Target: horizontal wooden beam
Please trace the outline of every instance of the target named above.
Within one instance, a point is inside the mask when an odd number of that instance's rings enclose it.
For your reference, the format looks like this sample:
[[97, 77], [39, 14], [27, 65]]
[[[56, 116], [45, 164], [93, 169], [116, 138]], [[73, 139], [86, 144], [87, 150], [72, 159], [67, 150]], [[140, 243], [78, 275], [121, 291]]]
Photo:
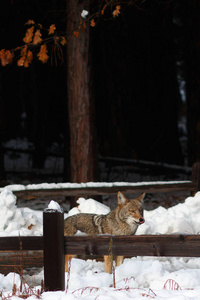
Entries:
[[83, 197], [88, 195], [92, 196], [99, 195], [104, 195], [115, 194], [119, 191], [127, 194], [144, 192], [153, 193], [160, 192], [164, 192], [187, 191], [196, 191], [197, 187], [197, 183], [193, 182], [160, 183], [149, 183], [147, 184], [138, 184], [130, 186], [130, 185], [119, 185], [96, 187], [98, 186], [90, 187], [86, 186], [86, 187], [65, 188], [43, 189], [32, 189], [17, 191], [12, 191], [18, 198], [22, 200], [27, 199], [41, 198], [48, 197], [55, 198], [61, 196], [74, 196]]
[[[111, 252], [111, 248], [114, 256], [118, 255], [131, 256], [155, 256], [188, 257], [200, 257], [200, 235], [151, 235], [129, 236], [118, 236], [101, 235], [97, 236], [64, 236], [64, 250], [65, 254], [72, 254], [95, 257], [100, 256], [107, 255]], [[37, 250], [43, 250], [43, 237], [0, 237], [0, 251], [6, 251], [9, 256], [9, 251], [19, 251], [23, 249], [23, 251], [30, 250], [34, 251]]]
[[43, 250], [43, 237], [41, 236], [22, 236], [24, 237], [19, 236], [17, 237], [0, 237], [0, 251], [16, 251], [33, 250], [31, 251], [39, 250]]
[[152, 235], [130, 236], [115, 236], [103, 235], [101, 236], [81, 236], [65, 237], [65, 253], [69, 254], [86, 255], [90, 255], [91, 257], [107, 255], [111, 252], [111, 248], [114, 256], [118, 255], [131, 256], [157, 256], [192, 257], [200, 257], [200, 235]]

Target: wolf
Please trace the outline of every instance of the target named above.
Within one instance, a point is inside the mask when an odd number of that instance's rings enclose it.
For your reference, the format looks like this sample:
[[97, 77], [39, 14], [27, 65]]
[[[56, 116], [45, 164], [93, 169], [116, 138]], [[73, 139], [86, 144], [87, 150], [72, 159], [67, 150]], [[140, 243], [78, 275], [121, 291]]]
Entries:
[[[79, 231], [83, 232], [89, 235], [105, 234], [116, 235], [134, 235], [139, 225], [144, 224], [145, 220], [143, 216], [143, 208], [142, 206], [145, 193], [138, 197], [134, 199], [128, 199], [124, 194], [119, 191], [117, 195], [118, 202], [118, 206], [116, 208], [106, 215], [82, 213], [69, 217], [64, 220], [64, 235], [69, 236], [73, 236]], [[123, 262], [123, 256], [118, 256], [116, 262], [117, 266]], [[105, 261], [105, 268], [106, 266], [106, 257], [104, 257]], [[109, 265], [106, 269], [110, 271]]]
[[78, 230], [85, 233], [89, 235], [105, 234], [118, 235], [134, 235], [139, 225], [143, 224], [145, 221], [143, 215], [142, 201], [145, 197], [145, 193], [139, 197], [135, 199], [129, 199], [120, 192], [119, 191], [117, 195], [118, 201], [118, 207], [106, 215], [102, 215], [86, 213], [82, 213], [74, 215], [65, 219], [64, 224], [64, 234], [68, 236], [72, 236], [76, 234]]

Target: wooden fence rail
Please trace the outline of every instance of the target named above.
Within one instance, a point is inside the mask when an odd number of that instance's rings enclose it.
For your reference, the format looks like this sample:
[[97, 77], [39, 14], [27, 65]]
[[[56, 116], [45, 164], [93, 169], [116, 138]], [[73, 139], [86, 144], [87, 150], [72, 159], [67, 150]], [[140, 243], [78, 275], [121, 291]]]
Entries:
[[[186, 257], [200, 257], [200, 235], [150, 235], [128, 236], [115, 236], [104, 235], [100, 236], [82, 236], [64, 237], [64, 254], [73, 254], [89, 256], [93, 257], [107, 255], [109, 254], [109, 248], [111, 242], [112, 244], [112, 251], [113, 255], [138, 256], [163, 256]], [[21, 251], [21, 244], [24, 251], [31, 251], [44, 250], [43, 241], [43, 236], [38, 237], [19, 237], [0, 237], [0, 251]]]
[[104, 236], [83, 236], [65, 237], [65, 253], [75, 254], [80, 255], [88, 255], [92, 257], [108, 255], [110, 251], [110, 245], [112, 245], [112, 254], [115, 256], [119, 255], [130, 256], [163, 256], [186, 257], [200, 257], [200, 235], [151, 235], [129, 236], [110, 236], [106, 235]]
[[43, 250], [43, 237], [39, 236], [21, 236], [15, 237], [17, 236], [12, 237], [8, 236], [10, 237], [0, 237], [0, 251], [22, 251], [33, 250], [31, 251]]
[[124, 193], [130, 193], [149, 192], [147, 193], [164, 192], [187, 191], [196, 191], [197, 183], [192, 181], [185, 181], [181, 182], [172, 182], [170, 183], [166, 182], [162, 182], [152, 183], [150, 182], [145, 184], [125, 185], [102, 186], [84, 187], [69, 188], [47, 189], [41, 189], [39, 190], [31, 189], [19, 191], [12, 191], [19, 199], [24, 199], [31, 198], [29, 199], [48, 197], [70, 196], [74, 196], [78, 197], [81, 196], [83, 197], [88, 195], [92, 196], [99, 195], [103, 195], [116, 194], [119, 190]]
[[[191, 181], [181, 181], [151, 182], [131, 183], [123, 184], [117, 183], [113, 184], [109, 184], [106, 186], [102, 183], [94, 183], [91, 185], [85, 184], [68, 185], [68, 187], [60, 187], [59, 183], [57, 188], [42, 188], [38, 189], [29, 187], [28, 189], [18, 190], [12, 192], [17, 196], [18, 200], [29, 200], [50, 198], [69, 197], [76, 197], [101, 196], [105, 195], [116, 194], [119, 190], [124, 193], [129, 194], [144, 192], [152, 193], [163, 192], [171, 192], [182, 191], [195, 192], [200, 190], [200, 162], [198, 162], [193, 165], [192, 170], [192, 176]], [[72, 206], [76, 206], [76, 201], [73, 199], [71, 199]]]

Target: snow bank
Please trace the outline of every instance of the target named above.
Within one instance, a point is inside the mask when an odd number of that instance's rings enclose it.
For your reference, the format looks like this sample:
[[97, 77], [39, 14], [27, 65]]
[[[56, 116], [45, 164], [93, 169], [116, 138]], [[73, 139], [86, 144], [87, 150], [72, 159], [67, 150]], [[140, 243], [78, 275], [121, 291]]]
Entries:
[[[200, 258], [165, 258], [143, 257], [136, 257], [138, 258], [125, 259], [124, 263], [118, 267], [116, 267], [115, 273], [116, 287], [119, 288], [150, 288], [153, 290], [162, 290], [167, 282], [170, 280], [175, 282], [179, 285], [181, 289], [200, 287]], [[103, 287], [109, 288], [113, 283], [113, 275], [104, 272], [104, 266], [103, 262], [97, 262], [93, 260], [88, 260], [86, 261], [78, 259], [73, 259], [72, 262], [69, 283], [70, 290], [77, 290], [85, 287], [92, 286], [98, 288]], [[167, 286], [164, 288], [168, 289], [171, 287]]]
[[16, 196], [9, 190], [5, 188], [0, 194], [0, 236], [11, 236], [22, 235], [20, 236], [29, 235], [42, 235], [42, 229], [41, 214], [33, 211], [27, 208], [17, 208], [16, 203]]
[[173, 234], [177, 233], [188, 234], [199, 234], [200, 230], [200, 217], [199, 219], [200, 211], [200, 191], [193, 197], [188, 197], [185, 202], [172, 207], [167, 209], [163, 207], [158, 207], [157, 209], [150, 211], [145, 211], [144, 213], [145, 223], [139, 227], [136, 234]]

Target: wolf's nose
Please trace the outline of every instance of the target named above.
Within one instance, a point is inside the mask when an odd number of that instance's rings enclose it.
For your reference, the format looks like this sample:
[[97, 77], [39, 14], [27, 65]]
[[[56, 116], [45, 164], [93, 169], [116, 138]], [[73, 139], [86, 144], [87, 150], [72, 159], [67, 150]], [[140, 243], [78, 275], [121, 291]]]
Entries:
[[145, 222], [144, 218], [140, 218], [139, 220], [140, 224], [143, 224]]

